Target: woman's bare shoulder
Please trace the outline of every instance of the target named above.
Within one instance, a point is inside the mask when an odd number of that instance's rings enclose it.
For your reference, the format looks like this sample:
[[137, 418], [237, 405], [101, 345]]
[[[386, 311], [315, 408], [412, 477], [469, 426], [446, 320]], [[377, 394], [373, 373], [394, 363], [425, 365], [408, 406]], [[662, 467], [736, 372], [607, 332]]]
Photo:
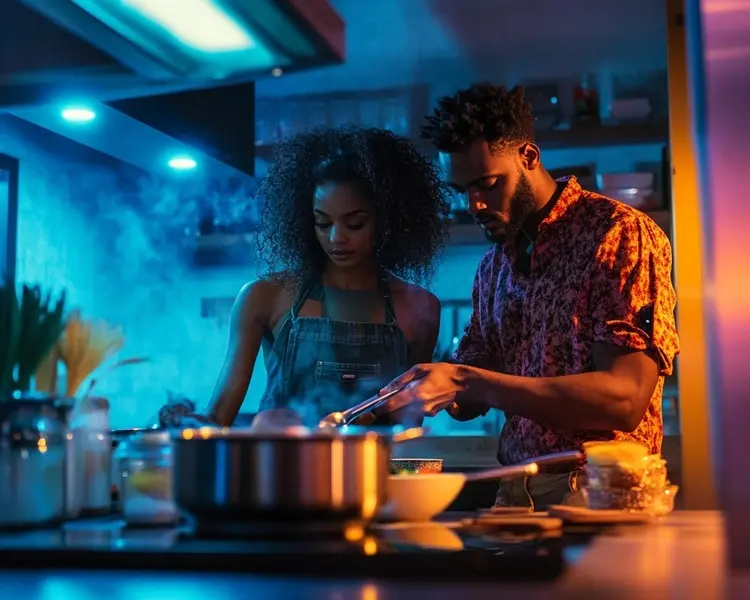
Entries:
[[244, 312], [249, 310], [254, 313], [264, 312], [272, 322], [277, 315], [291, 308], [295, 295], [295, 290], [292, 281], [286, 273], [278, 273], [264, 276], [243, 285], [239, 292], [234, 306]]
[[393, 276], [389, 281], [390, 288], [397, 314], [408, 315], [410, 320], [416, 319], [430, 321], [439, 320], [440, 314], [440, 301], [432, 292], [421, 286], [407, 282], [397, 277]]

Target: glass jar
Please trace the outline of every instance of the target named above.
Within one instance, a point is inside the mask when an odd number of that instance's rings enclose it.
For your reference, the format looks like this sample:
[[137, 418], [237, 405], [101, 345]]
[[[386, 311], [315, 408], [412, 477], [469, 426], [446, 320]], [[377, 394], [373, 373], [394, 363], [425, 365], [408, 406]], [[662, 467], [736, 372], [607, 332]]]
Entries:
[[124, 478], [123, 476], [126, 465], [126, 460], [129, 450], [127, 440], [117, 440], [113, 435], [112, 444], [111, 489], [113, 513], [122, 514], [122, 499]]
[[72, 442], [77, 470], [76, 476], [79, 488], [75, 498], [81, 515], [86, 516], [95, 516], [109, 514], [112, 509], [111, 481], [112, 447], [109, 419], [109, 403], [105, 398], [89, 396], [78, 401], [76, 409], [69, 424], [69, 436]]
[[170, 525], [177, 522], [179, 514], [173, 499], [172, 483], [173, 475], [172, 444], [169, 432], [143, 432], [133, 436], [118, 448], [117, 459], [122, 468], [121, 491], [121, 503], [122, 513], [127, 524], [137, 526]]
[[54, 398], [29, 394], [15, 394], [9, 397], [0, 398], [0, 528], [20, 528], [55, 525], [65, 517], [65, 459], [67, 427], [63, 410], [58, 400]]

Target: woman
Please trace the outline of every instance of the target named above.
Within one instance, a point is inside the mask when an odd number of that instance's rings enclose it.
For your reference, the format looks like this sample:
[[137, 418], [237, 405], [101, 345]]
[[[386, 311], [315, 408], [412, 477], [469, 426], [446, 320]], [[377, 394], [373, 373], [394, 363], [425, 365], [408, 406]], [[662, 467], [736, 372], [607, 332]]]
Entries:
[[295, 137], [281, 147], [258, 193], [263, 204], [258, 256], [269, 268], [267, 274], [242, 288], [233, 308], [228, 352], [210, 405], [208, 418], [223, 426], [232, 424], [245, 397], [259, 350], [263, 348], [268, 382], [259, 409], [291, 408], [300, 412], [313, 406], [305, 421], [314, 422], [325, 414], [350, 407], [378, 392], [381, 387], [416, 363], [431, 361], [439, 330], [440, 304], [435, 296], [412, 282], [423, 282], [432, 275], [436, 257], [447, 239], [449, 205], [435, 168], [410, 142], [382, 129], [321, 129]]

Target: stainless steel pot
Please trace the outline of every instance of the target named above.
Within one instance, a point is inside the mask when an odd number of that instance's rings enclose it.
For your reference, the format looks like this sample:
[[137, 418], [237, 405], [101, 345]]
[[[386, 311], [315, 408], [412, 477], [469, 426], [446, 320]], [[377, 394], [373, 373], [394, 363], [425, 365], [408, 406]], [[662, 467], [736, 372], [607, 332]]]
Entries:
[[262, 433], [246, 429], [188, 429], [176, 434], [173, 447], [174, 475], [174, 499], [179, 508], [200, 522], [221, 523], [239, 523], [277, 521], [339, 521], [371, 519], [385, 502], [392, 443], [421, 435], [421, 429], [409, 429], [398, 433], [370, 431], [350, 427], [342, 429], [309, 430], [304, 428], [293, 428], [283, 431]]

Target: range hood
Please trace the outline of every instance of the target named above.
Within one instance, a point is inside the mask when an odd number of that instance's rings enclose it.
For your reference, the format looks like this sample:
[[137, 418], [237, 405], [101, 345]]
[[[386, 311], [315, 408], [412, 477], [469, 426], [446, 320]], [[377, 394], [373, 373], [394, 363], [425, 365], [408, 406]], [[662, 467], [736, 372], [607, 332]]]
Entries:
[[0, 109], [47, 102], [52, 98], [78, 94], [103, 101], [241, 83], [293, 71], [342, 62], [344, 58], [344, 23], [326, 0], [54, 0], [11, 0], [3, 3], [3, 15], [0, 21], [0, 58], [0, 78]]

